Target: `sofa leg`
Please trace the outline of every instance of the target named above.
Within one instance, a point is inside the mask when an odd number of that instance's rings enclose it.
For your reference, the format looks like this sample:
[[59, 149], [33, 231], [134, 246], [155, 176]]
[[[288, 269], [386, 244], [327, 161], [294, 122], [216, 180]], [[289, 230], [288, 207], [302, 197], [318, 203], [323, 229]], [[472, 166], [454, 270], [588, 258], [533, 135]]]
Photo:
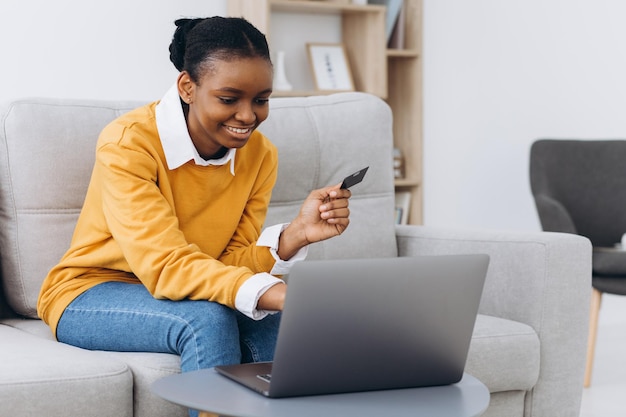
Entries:
[[213, 413], [205, 412], [199, 412], [199, 417], [219, 417], [219, 415]]
[[594, 288], [592, 290], [590, 314], [589, 329], [587, 353], [586, 365], [584, 381], [584, 388], [590, 387], [595, 352], [595, 348], [600, 307], [601, 305], [602, 292]]

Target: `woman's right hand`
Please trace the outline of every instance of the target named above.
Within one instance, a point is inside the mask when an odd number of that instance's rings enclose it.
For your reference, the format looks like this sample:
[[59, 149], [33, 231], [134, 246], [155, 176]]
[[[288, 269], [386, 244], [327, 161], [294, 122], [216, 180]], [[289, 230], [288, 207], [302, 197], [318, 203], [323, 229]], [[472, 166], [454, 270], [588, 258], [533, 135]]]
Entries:
[[309, 244], [328, 239], [341, 234], [348, 227], [350, 214], [348, 201], [352, 193], [346, 189], [340, 189], [340, 184], [335, 185], [312, 191], [303, 203], [298, 215], [281, 234], [278, 250], [278, 254], [282, 260], [287, 260], [303, 247]]
[[283, 283], [277, 283], [268, 289], [259, 299], [257, 305], [257, 310], [278, 311], [282, 311], [284, 306], [285, 297], [287, 288], [287, 285]]

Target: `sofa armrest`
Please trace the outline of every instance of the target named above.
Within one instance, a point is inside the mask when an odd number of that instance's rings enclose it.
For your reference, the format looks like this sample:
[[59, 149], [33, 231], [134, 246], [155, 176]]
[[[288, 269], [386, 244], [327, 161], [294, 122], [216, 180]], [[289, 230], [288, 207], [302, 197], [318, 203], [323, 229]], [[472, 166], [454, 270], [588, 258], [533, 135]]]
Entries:
[[[589, 240], [577, 235], [561, 233], [472, 230], [457, 230], [420, 226], [397, 226], [396, 231], [399, 256], [434, 255], [461, 253], [487, 253], [491, 258], [479, 313], [526, 323], [535, 329], [540, 339], [541, 364], [540, 377], [534, 389], [526, 398], [526, 406], [532, 408], [531, 416], [576, 415], [580, 406], [587, 341], [591, 288], [591, 265], [592, 247]], [[571, 408], [571, 413], [563, 412]]]

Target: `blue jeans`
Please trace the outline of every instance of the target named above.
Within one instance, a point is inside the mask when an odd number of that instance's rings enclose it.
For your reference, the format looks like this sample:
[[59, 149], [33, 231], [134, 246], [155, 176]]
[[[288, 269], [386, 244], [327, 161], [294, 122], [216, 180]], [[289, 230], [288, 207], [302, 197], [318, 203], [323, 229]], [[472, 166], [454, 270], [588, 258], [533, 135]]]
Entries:
[[280, 314], [272, 315], [257, 322], [235, 310], [214, 302], [186, 300], [176, 301], [154, 299], [143, 285], [115, 282], [106, 282], [93, 287], [75, 299], [64, 312], [57, 326], [57, 339], [61, 342], [91, 350], [156, 352], [181, 355], [181, 372], [186, 372], [221, 365], [272, 360], [277, 336]]

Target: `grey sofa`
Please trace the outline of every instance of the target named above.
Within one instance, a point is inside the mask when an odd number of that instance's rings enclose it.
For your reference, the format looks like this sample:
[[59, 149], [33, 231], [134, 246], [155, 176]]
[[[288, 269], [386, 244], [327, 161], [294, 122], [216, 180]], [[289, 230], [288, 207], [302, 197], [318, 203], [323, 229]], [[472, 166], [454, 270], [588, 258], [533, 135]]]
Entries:
[[[339, 182], [345, 174], [367, 165], [371, 166], [365, 181], [353, 189], [351, 226], [342, 236], [313, 246], [309, 258], [330, 258], [429, 255], [459, 253], [489, 253], [491, 261], [466, 369], [485, 383], [492, 394], [487, 416], [577, 417], [582, 393], [591, 277], [591, 244], [583, 237], [560, 233], [459, 230], [394, 225], [394, 188], [392, 174], [392, 134], [390, 109], [381, 99], [362, 93], [342, 93], [324, 97], [272, 99], [270, 117], [260, 128], [279, 147], [279, 175], [266, 224], [291, 220], [310, 189]], [[89, 178], [94, 157], [94, 144], [100, 130], [110, 119], [142, 103], [37, 99], [6, 103], [0, 113], [0, 256], [3, 290], [0, 301], [0, 416], [22, 417], [31, 416], [104, 416], [127, 417], [186, 416], [186, 410], [155, 397], [150, 391], [150, 384], [160, 377], [179, 372], [179, 357], [167, 354], [88, 351], [55, 342], [48, 327], [37, 318], [35, 307], [41, 281], [68, 246]]]

